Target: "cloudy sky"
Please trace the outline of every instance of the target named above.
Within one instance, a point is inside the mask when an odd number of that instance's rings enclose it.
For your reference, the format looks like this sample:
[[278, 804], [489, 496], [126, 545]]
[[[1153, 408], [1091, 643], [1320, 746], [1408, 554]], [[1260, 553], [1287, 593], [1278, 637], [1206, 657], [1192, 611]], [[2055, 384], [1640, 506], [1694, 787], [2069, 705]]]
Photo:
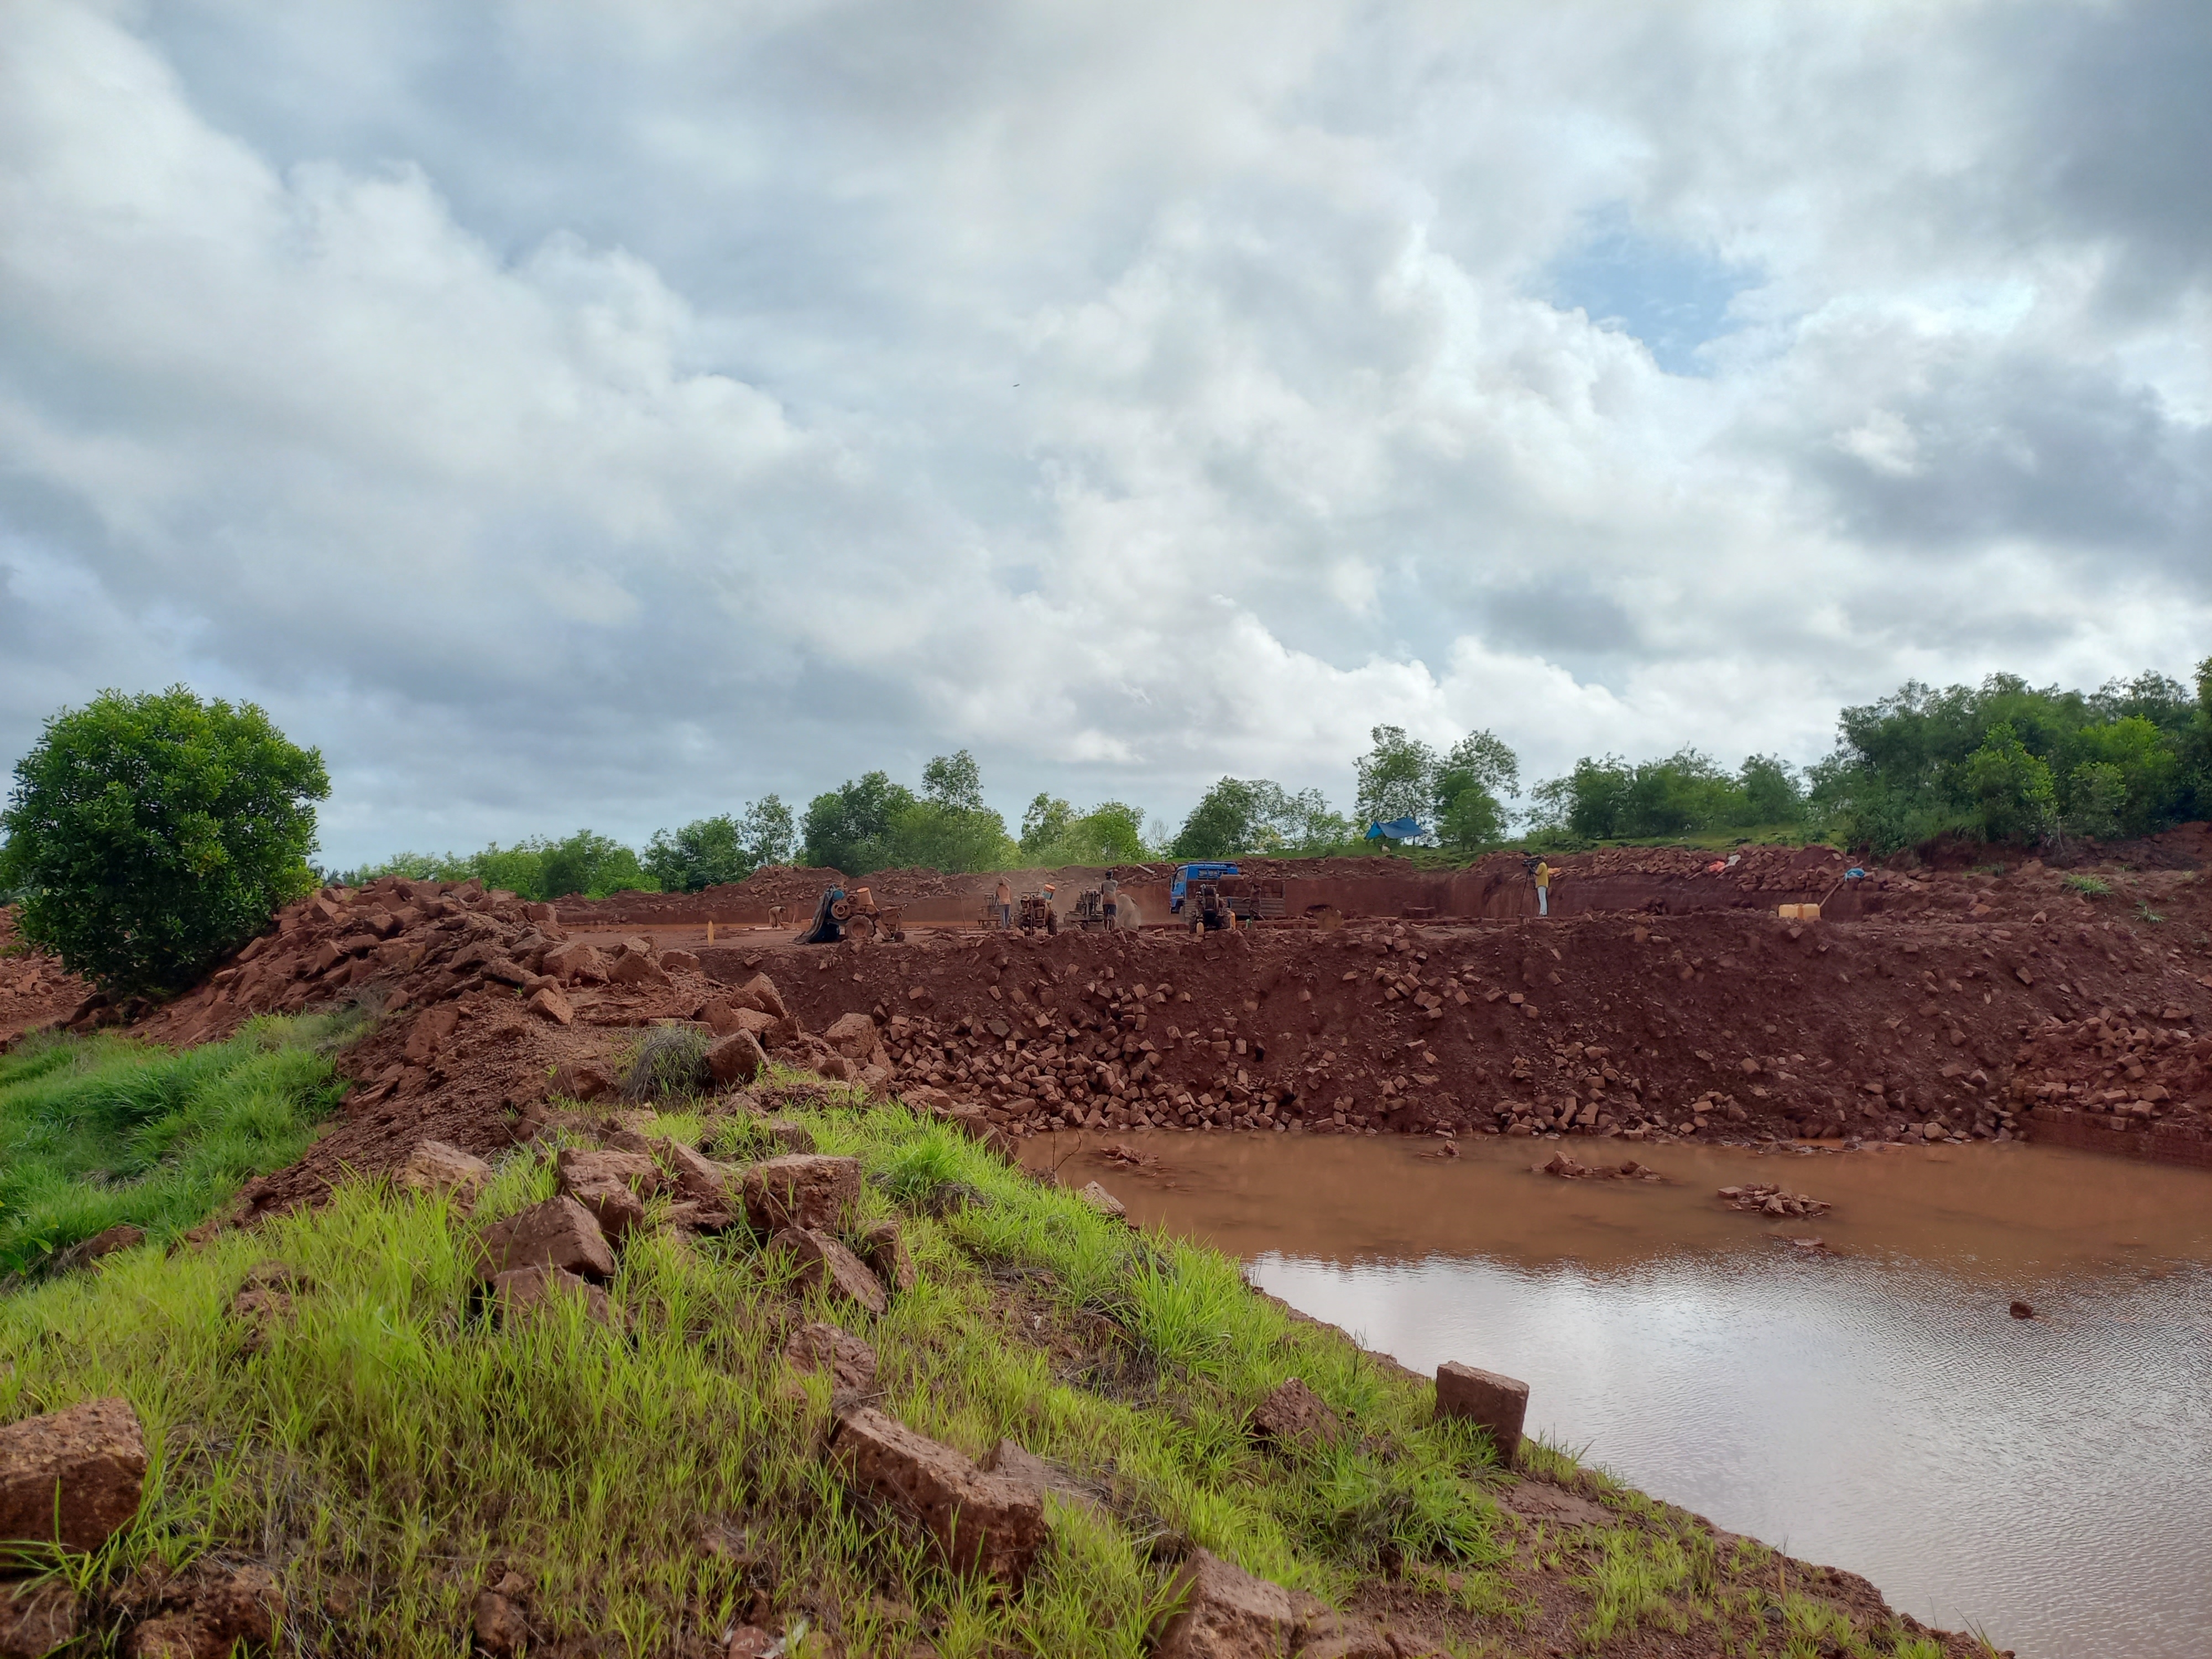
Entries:
[[1351, 760], [1381, 720], [1438, 741], [1494, 726], [1540, 776], [1591, 750], [1824, 753], [1838, 704], [2001, 668], [2079, 684], [2151, 666], [2180, 676], [2212, 647], [2212, 7], [2170, 3], [9, 3], [0, 8], [0, 765], [100, 687], [191, 686], [259, 702], [331, 764], [324, 850], [335, 861], [589, 826], [630, 837], [776, 789], [788, 798], [965, 744], [1010, 815], [1035, 791], [1131, 799], [1171, 819], [1224, 772], [1350, 793]]

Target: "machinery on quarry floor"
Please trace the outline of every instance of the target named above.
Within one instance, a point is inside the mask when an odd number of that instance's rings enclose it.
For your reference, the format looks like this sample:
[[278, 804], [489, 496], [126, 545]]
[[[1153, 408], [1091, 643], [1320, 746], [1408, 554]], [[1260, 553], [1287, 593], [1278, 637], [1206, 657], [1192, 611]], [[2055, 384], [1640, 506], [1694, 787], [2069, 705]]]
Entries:
[[1207, 879], [1194, 879], [1187, 884], [1181, 910], [1193, 933], [1250, 925], [1257, 921], [1281, 919], [1285, 914], [1285, 890], [1283, 880], [1231, 874]]
[[902, 906], [877, 906], [870, 889], [861, 886], [850, 890], [833, 887], [823, 891], [809, 927], [796, 938], [799, 944], [834, 944], [848, 938], [857, 941], [878, 939], [894, 941], [904, 940]]
[[1057, 934], [1058, 920], [1053, 907], [1053, 890], [1048, 888], [1042, 891], [1021, 895], [1018, 900], [1014, 920], [1016, 927], [1024, 933], [1041, 932], [1049, 935]]

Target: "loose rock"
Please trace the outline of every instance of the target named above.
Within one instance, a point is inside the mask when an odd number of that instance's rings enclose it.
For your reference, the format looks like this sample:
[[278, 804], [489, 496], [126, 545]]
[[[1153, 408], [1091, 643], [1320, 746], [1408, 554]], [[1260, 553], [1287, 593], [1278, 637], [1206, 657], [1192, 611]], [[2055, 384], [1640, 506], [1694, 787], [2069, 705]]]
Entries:
[[871, 1345], [838, 1326], [824, 1322], [810, 1322], [793, 1334], [785, 1348], [786, 1358], [798, 1369], [809, 1371], [828, 1370], [835, 1391], [865, 1391], [873, 1385], [878, 1360]]
[[873, 1407], [863, 1407], [843, 1415], [832, 1434], [831, 1450], [848, 1481], [856, 1488], [916, 1516], [957, 1570], [975, 1571], [1015, 1588], [1023, 1582], [1046, 1534], [1042, 1503], [1037, 1493], [1006, 1477], [984, 1473], [957, 1449], [923, 1437]]
[[532, 1206], [489, 1228], [481, 1237], [480, 1277], [486, 1280], [516, 1268], [535, 1266], [559, 1268], [590, 1278], [611, 1278], [616, 1261], [603, 1230], [592, 1212], [571, 1196], [561, 1195]]
[[147, 1463], [143, 1428], [129, 1401], [117, 1398], [88, 1402], [0, 1427], [0, 1542], [57, 1542], [71, 1550], [91, 1553], [137, 1516]]
[[469, 1210], [493, 1175], [490, 1164], [441, 1140], [425, 1140], [416, 1146], [398, 1176], [399, 1187], [414, 1192], [449, 1194], [459, 1209]]
[[749, 1168], [742, 1182], [743, 1202], [750, 1222], [760, 1232], [772, 1233], [787, 1227], [834, 1228], [860, 1195], [860, 1167], [856, 1158], [794, 1153], [766, 1160]]
[[852, 1301], [879, 1317], [888, 1310], [888, 1297], [881, 1282], [852, 1251], [825, 1233], [797, 1226], [780, 1231], [770, 1238], [769, 1249], [790, 1254], [798, 1264], [797, 1282], [809, 1289], [825, 1289]]
[[1438, 1416], [1467, 1421], [1490, 1431], [1501, 1467], [1510, 1467], [1516, 1457], [1522, 1437], [1529, 1389], [1526, 1382], [1455, 1362], [1447, 1362], [1438, 1368], [1436, 1379], [1436, 1409]]
[[1170, 1585], [1170, 1594], [1180, 1605], [1162, 1626], [1154, 1650], [1154, 1659], [1279, 1659], [1290, 1651], [1298, 1625], [1288, 1592], [1278, 1584], [1253, 1576], [1200, 1548], [1182, 1565]]
[[1254, 1408], [1250, 1423], [1255, 1437], [1267, 1443], [1285, 1445], [1312, 1445], [1334, 1443], [1342, 1430], [1340, 1419], [1327, 1404], [1297, 1376], [1283, 1382]]
[[861, 1233], [858, 1254], [891, 1293], [902, 1293], [912, 1289], [917, 1279], [916, 1270], [898, 1221], [887, 1219], [872, 1224]]
[[581, 1296], [589, 1318], [604, 1326], [611, 1326], [614, 1321], [605, 1291], [573, 1272], [538, 1264], [502, 1273], [491, 1279], [489, 1298], [504, 1322], [512, 1322], [550, 1308], [556, 1296]]

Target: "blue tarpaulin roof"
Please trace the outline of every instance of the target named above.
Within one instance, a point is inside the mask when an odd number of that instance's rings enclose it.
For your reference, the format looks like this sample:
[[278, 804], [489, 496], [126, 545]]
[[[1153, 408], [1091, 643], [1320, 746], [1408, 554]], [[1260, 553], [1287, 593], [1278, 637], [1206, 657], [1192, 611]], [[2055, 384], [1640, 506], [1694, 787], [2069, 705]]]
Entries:
[[1371, 823], [1364, 839], [1390, 838], [1395, 841], [1417, 837], [1423, 832], [1418, 819], [1409, 817], [1403, 817], [1389, 821]]

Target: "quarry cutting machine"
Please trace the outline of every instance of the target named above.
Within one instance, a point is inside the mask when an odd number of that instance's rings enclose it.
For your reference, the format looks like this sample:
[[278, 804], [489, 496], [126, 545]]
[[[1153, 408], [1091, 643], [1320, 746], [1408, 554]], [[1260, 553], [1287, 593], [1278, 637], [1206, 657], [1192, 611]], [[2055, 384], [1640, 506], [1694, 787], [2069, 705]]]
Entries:
[[849, 892], [841, 888], [826, 889], [817, 905], [813, 919], [794, 942], [801, 944], [834, 944], [848, 938], [859, 941], [874, 939], [903, 941], [902, 906], [877, 906], [870, 889], [859, 886]]

